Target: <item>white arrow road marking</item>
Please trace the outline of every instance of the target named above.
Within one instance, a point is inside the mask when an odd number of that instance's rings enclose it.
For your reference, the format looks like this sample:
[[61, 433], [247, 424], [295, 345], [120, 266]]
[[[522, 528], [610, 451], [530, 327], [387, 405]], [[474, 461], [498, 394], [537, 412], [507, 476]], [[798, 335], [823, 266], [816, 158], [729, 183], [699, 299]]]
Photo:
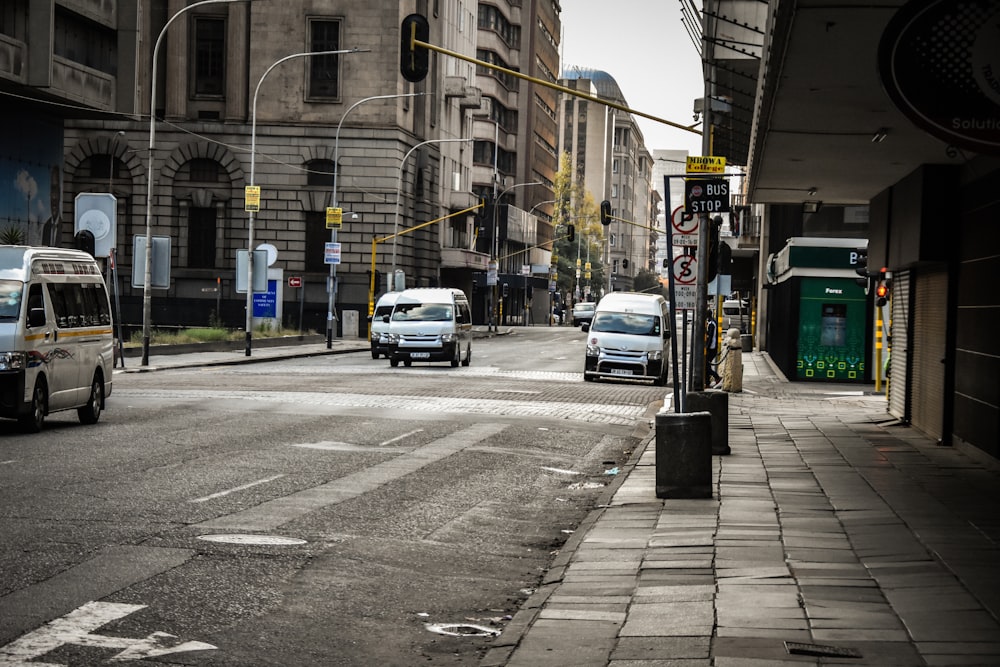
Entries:
[[155, 632], [145, 638], [137, 639], [90, 634], [97, 628], [142, 609], [148, 605], [95, 602], [91, 601], [62, 617], [56, 619], [0, 648], [0, 667], [66, 667], [61, 663], [28, 662], [62, 646], [67, 644], [123, 650], [109, 659], [113, 661], [135, 660], [181, 652], [216, 649], [218, 647], [206, 643], [194, 641], [171, 645], [176, 636], [161, 632]]

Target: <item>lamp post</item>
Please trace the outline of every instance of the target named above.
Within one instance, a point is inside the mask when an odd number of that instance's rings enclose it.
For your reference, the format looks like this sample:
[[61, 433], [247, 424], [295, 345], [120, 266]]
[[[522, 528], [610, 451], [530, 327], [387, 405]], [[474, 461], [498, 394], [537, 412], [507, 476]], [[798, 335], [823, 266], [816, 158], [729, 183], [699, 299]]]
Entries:
[[[534, 182], [515, 184], [505, 189], [494, 199], [493, 214], [493, 223], [492, 256], [491, 260], [497, 263], [497, 271], [499, 277], [499, 249], [497, 211], [500, 202], [507, 193], [517, 188], [538, 185], [543, 185], [543, 182]], [[493, 307], [490, 314], [488, 329], [492, 329], [493, 317], [493, 309], [495, 309], [498, 303], [497, 285], [493, 284]], [[497, 321], [497, 330], [499, 325]]]
[[[342, 123], [349, 113], [362, 103], [377, 100], [419, 96], [427, 93], [413, 93], [379, 95], [364, 98], [351, 105], [344, 113], [338, 123], [335, 138], [334, 168], [332, 190], [332, 206], [338, 209], [339, 203], [337, 189], [337, 182], [339, 171], [339, 139]], [[327, 337], [326, 344], [327, 350], [332, 348], [333, 331], [336, 318], [335, 311], [336, 287], [336, 264], [330, 264], [328, 296]], [[331, 230], [331, 243], [337, 243], [337, 230], [334, 226]], [[355, 219], [358, 214], [354, 214]]]
[[[251, 156], [250, 187], [255, 185], [256, 127], [256, 113], [258, 93], [264, 80], [270, 72], [280, 64], [294, 58], [321, 55], [339, 55], [369, 51], [355, 48], [354, 49], [317, 51], [296, 53], [281, 58], [270, 65], [262, 74], [256, 86], [252, 101], [251, 136]], [[247, 287], [245, 337], [246, 341], [245, 356], [251, 356], [253, 295], [253, 253], [254, 231], [254, 212], [250, 210], [248, 218]]]
[[395, 286], [396, 258], [397, 254], [398, 230], [403, 173], [406, 161], [415, 150], [425, 145], [438, 143], [459, 142], [473, 142], [474, 138], [463, 138], [461, 139], [433, 139], [423, 141], [413, 146], [405, 155], [401, 161], [399, 170], [393, 233], [393, 241], [390, 279]]
[[157, 73], [157, 57], [161, 41], [172, 22], [185, 12], [204, 5], [239, 2], [252, 0], [203, 0], [180, 9], [169, 18], [161, 30], [154, 44], [150, 82], [150, 101], [149, 114], [150, 118], [148, 158], [147, 163], [147, 178], [145, 236], [145, 268], [143, 288], [143, 336], [141, 366], [148, 366], [150, 336], [152, 264], [152, 196], [154, 181], [155, 112], [156, 108]]

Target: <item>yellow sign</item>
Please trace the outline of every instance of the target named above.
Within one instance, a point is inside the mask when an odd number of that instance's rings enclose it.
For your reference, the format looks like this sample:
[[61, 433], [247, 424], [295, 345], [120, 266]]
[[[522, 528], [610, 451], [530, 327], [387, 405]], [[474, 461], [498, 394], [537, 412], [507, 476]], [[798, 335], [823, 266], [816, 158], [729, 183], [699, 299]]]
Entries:
[[588, 270], [584, 272], [584, 277], [586, 280], [590, 280], [591, 278], [591, 271]]
[[686, 173], [691, 174], [725, 174], [726, 161], [724, 157], [710, 156], [688, 156], [686, 160]]
[[338, 229], [342, 227], [342, 220], [343, 212], [342, 208], [336, 207], [326, 207], [326, 229]]
[[586, 271], [590, 271], [592, 267], [591, 262], [587, 261], [589, 262], [586, 262], [584, 267]]
[[581, 260], [582, 259], [578, 258], [576, 260], [576, 266], [578, 269], [581, 265]]
[[260, 208], [260, 186], [245, 186], [245, 212], [259, 212]]

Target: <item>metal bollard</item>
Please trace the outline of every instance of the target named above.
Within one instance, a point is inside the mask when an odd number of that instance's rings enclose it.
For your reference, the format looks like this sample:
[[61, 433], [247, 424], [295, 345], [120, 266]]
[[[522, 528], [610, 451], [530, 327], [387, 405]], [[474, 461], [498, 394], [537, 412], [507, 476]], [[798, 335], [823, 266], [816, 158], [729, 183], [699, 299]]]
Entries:
[[655, 419], [656, 437], [655, 489], [657, 498], [712, 498], [712, 474], [711, 413], [705, 411], [684, 413], [662, 412], [657, 414]]
[[705, 391], [701, 392], [689, 392], [686, 396], [685, 408], [691, 412], [708, 411], [711, 415], [711, 449], [713, 455], [729, 455], [731, 450], [728, 444], [728, 394], [720, 391]]

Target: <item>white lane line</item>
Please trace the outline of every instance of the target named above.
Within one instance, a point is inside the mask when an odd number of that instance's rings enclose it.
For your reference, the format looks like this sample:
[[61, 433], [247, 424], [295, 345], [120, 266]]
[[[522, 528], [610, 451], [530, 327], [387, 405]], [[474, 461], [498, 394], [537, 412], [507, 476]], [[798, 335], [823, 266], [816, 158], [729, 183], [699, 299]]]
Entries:
[[16, 460], [8, 460], [6, 461], [0, 461], [0, 465], [6, 465], [13, 464], [17, 462]]
[[561, 469], [549, 467], [543, 467], [540, 469], [557, 474], [578, 475], [584, 474], [581, 472], [573, 471], [571, 470]]
[[211, 494], [207, 496], [190, 500], [191, 503], [200, 503], [228, 495], [232, 493], [248, 489], [258, 485], [273, 481], [285, 476], [284, 474], [279, 474], [252, 482], [226, 490]]
[[502, 432], [507, 426], [500, 424], [478, 423], [420, 447], [413, 451], [320, 485], [264, 502], [257, 506], [196, 524], [195, 527], [216, 530], [265, 533], [311, 512], [356, 498], [478, 444]]
[[423, 432], [424, 429], [416, 429], [414, 430], [403, 434], [396, 437], [380, 443], [380, 446], [388, 445], [418, 433]]

